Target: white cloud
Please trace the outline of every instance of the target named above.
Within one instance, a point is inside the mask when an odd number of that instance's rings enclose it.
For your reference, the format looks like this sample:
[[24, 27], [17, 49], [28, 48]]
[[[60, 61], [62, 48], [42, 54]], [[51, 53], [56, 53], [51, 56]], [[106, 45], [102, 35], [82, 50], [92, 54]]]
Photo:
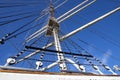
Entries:
[[108, 64], [109, 57], [112, 55], [112, 51], [110, 50], [109, 50], [105, 53], [104, 54], [102, 58], [102, 62], [105, 64]]

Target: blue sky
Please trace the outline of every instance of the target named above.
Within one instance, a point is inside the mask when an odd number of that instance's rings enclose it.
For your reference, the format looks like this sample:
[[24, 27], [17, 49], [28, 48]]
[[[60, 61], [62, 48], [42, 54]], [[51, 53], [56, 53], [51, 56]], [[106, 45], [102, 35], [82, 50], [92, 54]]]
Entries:
[[[119, 28], [120, 22], [120, 11], [119, 11], [100, 21], [86, 29], [76, 34], [69, 38], [72, 39], [74, 41], [87, 51], [99, 59], [104, 63], [108, 65], [112, 68], [115, 65], [119, 65], [120, 67], [120, 57], [119, 59], [120, 53], [120, 36], [119, 38], [120, 32], [120, 26]], [[23, 16], [27, 16], [31, 14], [34, 14], [35, 16], [20, 20], [4, 25], [2, 25], [0, 27], [0, 38], [4, 37], [5, 35], [6, 34], [11, 32], [15, 30], [21, 26], [35, 18], [36, 16], [39, 17], [40, 13], [40, 11], [49, 6], [49, 0], [15, 0], [17, 1], [11, 0], [1, 0], [0, 3], [2, 5], [11, 5], [15, 6], [15, 3], [23, 4], [26, 6], [9, 7], [1, 8], [0, 6], [0, 17], [5, 16], [21, 13], [30, 12], [30, 13], [18, 16], [16, 16], [5, 18], [0, 18], [0, 23], [2, 24], [2, 21], [10, 20], [23, 17]], [[60, 24], [60, 30], [65, 34], [66, 34], [93, 20], [114, 9], [120, 6], [120, 0], [97, 0], [97, 1], [88, 7], [61, 23]], [[0, 65], [3, 65], [6, 61], [6, 60], [9, 56], [13, 56], [23, 49], [21, 43], [22, 45], [26, 37], [27, 36], [34, 32], [46, 24], [48, 19], [48, 15], [41, 20], [41, 21], [35, 22], [24, 28], [25, 29], [26, 29], [42, 21], [47, 21], [45, 23], [38, 27], [36, 27], [28, 32], [22, 34], [6, 41], [4, 45], [0, 45]], [[55, 16], [56, 18], [63, 14], [67, 11], [72, 8], [76, 5], [83, 1], [84, 0], [67, 0], [69, 1], [62, 6], [55, 10]], [[64, 0], [62, 0], [57, 3], [54, 6], [58, 5], [59, 3], [63, 1]], [[36, 3], [34, 4], [30, 5], [32, 4], [30, 3]], [[83, 42], [79, 41], [81, 40], [85, 42]], [[3, 4], [3, 3], [7, 3], [8, 4]], [[91, 1], [93, 0], [89, 0], [89, 2]], [[29, 5], [25, 5], [28, 4], [29, 2]], [[19, 50], [15, 49], [18, 48]], [[74, 52], [74, 49], [70, 49], [73, 50]], [[55, 2], [55, 0], [52, 1]], [[87, 44], [84, 43], [87, 42]]]

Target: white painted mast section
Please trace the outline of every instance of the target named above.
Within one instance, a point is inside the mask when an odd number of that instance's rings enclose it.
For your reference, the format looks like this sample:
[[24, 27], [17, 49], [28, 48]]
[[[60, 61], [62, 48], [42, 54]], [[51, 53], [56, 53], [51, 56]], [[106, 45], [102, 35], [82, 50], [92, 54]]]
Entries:
[[84, 1], [73, 8], [59, 17], [57, 19], [58, 21], [62, 18], [69, 14], [73, 11], [81, 6], [87, 2], [89, 1], [87, 0]]
[[74, 12], [67, 16], [59, 20], [58, 23], [61, 23], [63, 21], [76, 14], [87, 7], [95, 2], [97, 0], [93, 0], [93, 1], [80, 8]]
[[[87, 28], [101, 20], [107, 17], [116, 12], [120, 10], [120, 7], [117, 8], [111, 11], [96, 19], [82, 26], [75, 30], [60, 38], [60, 42], [61, 41], [73, 35], [82, 30]], [[39, 52], [41, 51], [39, 50], [37, 50], [34, 52], [29, 55], [28, 55], [21, 60], [21, 59], [17, 61], [21, 61], [25, 59], [26, 58], [28, 58], [38, 53]], [[53, 46], [54, 42], [52, 42], [47, 45], [42, 48], [47, 48], [51, 46]]]
[[[57, 28], [54, 27], [53, 32], [54, 39], [55, 43], [56, 51], [62, 51], [59, 39], [58, 35], [58, 31]], [[60, 70], [67, 70], [67, 67], [66, 66], [64, 57], [62, 53], [57, 53], [58, 59], [58, 61], [62, 61], [59, 63]]]

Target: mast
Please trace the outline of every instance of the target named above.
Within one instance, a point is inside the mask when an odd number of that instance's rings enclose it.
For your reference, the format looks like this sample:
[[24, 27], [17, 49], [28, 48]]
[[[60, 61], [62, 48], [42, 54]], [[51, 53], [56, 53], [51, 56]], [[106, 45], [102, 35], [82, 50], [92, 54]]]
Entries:
[[[52, 2], [52, 0], [50, 0], [50, 14], [51, 14], [48, 25], [47, 24], [48, 27], [46, 35], [49, 36], [53, 36], [54, 38], [55, 45], [56, 51], [62, 51], [59, 38], [58, 33], [59, 35], [59, 24], [56, 19], [54, 15], [54, 8]], [[63, 55], [64, 54], [59, 52], [57, 54], [58, 60], [59, 62], [60, 60], [59, 65], [61, 71], [67, 70], [66, 63], [65, 65], [65, 60]]]

